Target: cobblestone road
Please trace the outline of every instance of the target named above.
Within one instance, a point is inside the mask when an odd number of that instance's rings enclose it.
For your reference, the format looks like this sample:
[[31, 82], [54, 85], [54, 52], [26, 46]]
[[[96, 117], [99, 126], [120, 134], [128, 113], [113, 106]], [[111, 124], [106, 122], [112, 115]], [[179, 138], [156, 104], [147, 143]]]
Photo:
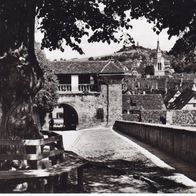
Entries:
[[182, 174], [176, 173], [174, 168], [172, 168], [160, 160], [131, 141], [125, 139], [110, 128], [97, 127], [97, 128], [75, 131], [59, 132], [63, 135], [64, 145], [65, 149], [73, 151], [91, 161], [90, 167], [85, 169], [85, 186], [86, 192], [101, 193], [143, 193], [147, 192], [152, 193], [192, 193], [196, 192], [196, 183]]

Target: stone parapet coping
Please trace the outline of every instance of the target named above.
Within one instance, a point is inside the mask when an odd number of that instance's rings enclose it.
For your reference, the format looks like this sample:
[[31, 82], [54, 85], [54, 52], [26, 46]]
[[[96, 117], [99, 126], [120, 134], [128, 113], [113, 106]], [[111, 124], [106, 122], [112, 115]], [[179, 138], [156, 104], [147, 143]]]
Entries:
[[170, 124], [166, 125], [160, 124], [148, 123], [133, 121], [119, 120], [121, 121], [117, 120], [119, 121], [115, 121], [118, 122], [127, 123], [140, 125], [149, 126], [164, 128], [174, 130], [179, 130], [183, 131], [196, 132], [196, 127], [187, 127], [175, 125], [168, 125]]

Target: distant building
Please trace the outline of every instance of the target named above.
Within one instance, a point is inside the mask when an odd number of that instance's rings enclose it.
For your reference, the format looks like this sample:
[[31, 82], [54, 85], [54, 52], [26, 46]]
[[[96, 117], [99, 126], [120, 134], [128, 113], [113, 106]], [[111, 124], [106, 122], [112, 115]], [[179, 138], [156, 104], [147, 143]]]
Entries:
[[168, 109], [167, 114], [167, 120], [168, 124], [171, 124], [183, 126], [196, 126], [196, 88], [194, 84], [192, 89], [186, 89], [181, 92], [173, 101], [173, 102], [168, 103], [167, 108]]
[[173, 72], [170, 67], [170, 62], [164, 55], [160, 48], [160, 44], [158, 40], [157, 42], [156, 57], [155, 56], [154, 63], [154, 75], [157, 76], [164, 76], [170, 73], [171, 72]]
[[123, 93], [127, 93], [129, 90], [130, 94], [161, 94], [163, 95], [165, 93], [166, 89], [167, 82], [167, 78], [163, 77], [159, 78], [152, 77], [148, 78], [144, 78], [136, 77], [126, 76], [124, 80], [124, 89]]
[[[180, 95], [181, 97], [184, 94], [188, 93], [186, 96], [188, 96], [189, 93], [189, 92], [195, 91], [195, 87], [194, 81], [186, 78], [178, 77], [180, 78], [174, 77], [176, 78], [172, 78], [168, 79], [167, 86], [167, 92], [164, 96], [164, 102], [167, 108], [169, 109], [171, 106], [173, 110], [176, 106], [177, 102], [180, 102], [181, 100]], [[175, 101], [176, 99], [176, 104], [175, 105]], [[183, 108], [179, 108], [180, 110]], [[177, 99], [179, 97], [180, 99]], [[185, 103], [184, 100], [183, 102]]]
[[166, 122], [166, 108], [164, 104], [162, 96], [159, 94], [143, 94], [138, 95], [123, 95], [123, 106], [122, 110], [123, 114], [123, 120], [139, 121], [143, 122], [154, 123], [165, 124]]
[[175, 90], [177, 91], [172, 91], [170, 94], [169, 92], [165, 98], [165, 103], [167, 103], [167, 107], [169, 107], [169, 105], [171, 105], [181, 93], [179, 90]]
[[168, 110], [196, 110], [196, 91], [190, 89], [186, 89], [180, 93], [178, 90], [177, 92], [174, 96], [174, 98], [169, 101], [168, 106], [167, 105]]
[[114, 122], [114, 121], [122, 118], [122, 79], [124, 76], [124, 72], [122, 68], [117, 65], [114, 61], [89, 61], [87, 62], [53, 62], [52, 65], [58, 78], [59, 83], [58, 90], [59, 97], [58, 104], [52, 112], [46, 119], [46, 127], [49, 123], [50, 119], [54, 119], [54, 127], [58, 128], [67, 129], [73, 129], [86, 127], [94, 125], [105, 124], [109, 124]]

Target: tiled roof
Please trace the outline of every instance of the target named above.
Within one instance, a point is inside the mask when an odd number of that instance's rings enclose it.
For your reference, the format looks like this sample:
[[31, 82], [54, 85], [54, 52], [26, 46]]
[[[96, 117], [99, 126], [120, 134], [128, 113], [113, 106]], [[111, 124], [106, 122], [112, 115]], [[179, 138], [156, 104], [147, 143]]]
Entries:
[[53, 68], [56, 74], [64, 74], [62, 73], [69, 74], [97, 74], [101, 73], [103, 74], [108, 73], [113, 74], [120, 73], [124, 73], [124, 72], [121, 65], [120, 67], [119, 64], [112, 61], [95, 61], [77, 62], [59, 61], [55, 62], [52, 62], [51, 65]]
[[173, 110], [179, 110], [183, 108], [192, 98], [192, 97], [196, 96], [196, 92], [190, 89], [185, 89], [172, 103], [168, 105], [168, 109]]
[[115, 61], [109, 61], [103, 68], [101, 71], [101, 73], [121, 73], [123, 71], [121, 67], [120, 69], [120, 66], [116, 65], [118, 64], [113, 62]]
[[166, 109], [164, 103], [163, 104], [163, 99], [161, 95], [159, 94], [147, 94], [143, 95], [138, 94], [140, 95], [123, 95], [123, 109], [129, 109], [131, 104], [136, 106], [133, 106], [140, 110], [164, 110]]
[[178, 90], [172, 90], [174, 91], [170, 91], [165, 95], [164, 100], [165, 104], [167, 105], [170, 99], [171, 100], [173, 98], [177, 91]]

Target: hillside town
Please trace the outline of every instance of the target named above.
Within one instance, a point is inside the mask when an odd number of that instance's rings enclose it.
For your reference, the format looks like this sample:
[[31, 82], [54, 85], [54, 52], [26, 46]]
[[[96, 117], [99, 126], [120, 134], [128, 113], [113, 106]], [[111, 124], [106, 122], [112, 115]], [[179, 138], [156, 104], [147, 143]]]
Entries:
[[[195, 74], [181, 73], [176, 73], [172, 67], [169, 59], [169, 55], [165, 55], [161, 50], [159, 41], [157, 41], [157, 48], [153, 51], [155, 54], [150, 56], [148, 61], [142, 60], [142, 52], [139, 56], [138, 48], [143, 48], [138, 46], [132, 51], [124, 49], [125, 54], [132, 53], [131, 58], [126, 61], [115, 60], [115, 56], [103, 57], [100, 59], [91, 59], [88, 61], [55, 61], [51, 63], [59, 82], [57, 95], [59, 95], [58, 104], [52, 112], [46, 117], [45, 127], [49, 126], [52, 118], [52, 128], [64, 130], [86, 128], [90, 126], [103, 125], [112, 125], [117, 120], [124, 119], [122, 120], [150, 123], [186, 126], [196, 126], [196, 85]], [[118, 57], [125, 55], [121, 50]], [[86, 110], [90, 111], [87, 114]], [[149, 73], [150, 68], [152, 71]]]

